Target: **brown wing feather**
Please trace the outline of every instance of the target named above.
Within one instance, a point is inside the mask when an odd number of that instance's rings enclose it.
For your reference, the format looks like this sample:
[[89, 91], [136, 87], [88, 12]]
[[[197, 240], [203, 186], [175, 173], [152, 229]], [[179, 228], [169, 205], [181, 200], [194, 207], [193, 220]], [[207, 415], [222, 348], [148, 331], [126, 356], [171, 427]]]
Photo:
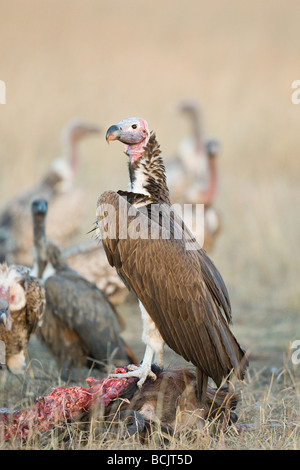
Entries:
[[74, 330], [85, 344], [90, 355], [99, 360], [106, 358], [108, 353], [107, 349], [109, 344], [112, 350], [117, 350], [115, 358], [126, 360], [127, 355], [124, 349], [124, 344], [120, 336], [120, 332], [121, 328], [124, 324], [114, 307], [100, 290], [93, 284], [83, 278], [73, 271], [66, 268], [57, 271], [55, 275], [49, 277], [45, 283], [47, 306], [61, 322], [62, 321], [70, 330]]
[[28, 340], [35, 331], [38, 325], [42, 320], [44, 314], [45, 306], [45, 293], [44, 289], [38, 280], [39, 279], [29, 276], [24, 279], [24, 286], [26, 298], [26, 320], [28, 336]]
[[[115, 239], [103, 238], [103, 243], [111, 264], [115, 266], [124, 280], [136, 294], [155, 323], [163, 338], [169, 347], [199, 368], [219, 385], [223, 378], [244, 359], [244, 353], [226, 323], [232, 318], [228, 294], [220, 273], [202, 249], [194, 250], [186, 250], [186, 242], [194, 238], [185, 227], [183, 239], [175, 239], [182, 227], [182, 220], [174, 216], [174, 228], [171, 239], [131, 239]], [[119, 210], [124, 210], [124, 204], [128, 210], [130, 206], [127, 201], [111, 190], [102, 194], [98, 200], [98, 208], [102, 204], [112, 205], [115, 209], [118, 229], [124, 220], [118, 221]], [[98, 219], [100, 233], [103, 235], [103, 227]], [[238, 376], [242, 379], [243, 371], [237, 371]], [[148, 217], [138, 212], [139, 218]], [[160, 210], [167, 211], [166, 205]], [[169, 220], [167, 214], [163, 220]], [[153, 223], [158, 223], [154, 216]], [[162, 226], [162, 230], [169, 228]]]

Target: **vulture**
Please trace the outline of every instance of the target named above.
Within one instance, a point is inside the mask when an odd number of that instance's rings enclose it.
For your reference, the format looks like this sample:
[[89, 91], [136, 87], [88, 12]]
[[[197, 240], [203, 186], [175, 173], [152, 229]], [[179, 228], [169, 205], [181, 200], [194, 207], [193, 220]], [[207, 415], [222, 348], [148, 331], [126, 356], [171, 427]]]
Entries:
[[36, 198], [43, 198], [49, 201], [49, 235], [61, 244], [66, 243], [79, 227], [83, 213], [85, 197], [82, 188], [73, 188], [73, 182], [78, 170], [79, 160], [79, 144], [83, 137], [100, 132], [99, 128], [74, 118], [64, 126], [61, 135], [62, 156], [54, 160], [48, 172], [35, 188], [19, 195], [13, 200], [7, 203], [0, 214], [0, 262], [7, 261], [8, 264], [19, 264], [32, 267], [33, 261], [31, 250], [33, 245], [32, 232], [31, 202]]
[[29, 268], [17, 265], [8, 266], [5, 262], [0, 264], [0, 310], [1, 314], [0, 327], [0, 341], [3, 341], [5, 345], [5, 354], [6, 364], [9, 370], [15, 374], [23, 375], [25, 369], [25, 361], [28, 343], [31, 337], [42, 322], [45, 308], [45, 293], [43, 287], [37, 278], [31, 275]]
[[32, 271], [42, 282], [45, 290], [46, 300], [46, 305], [43, 323], [37, 330], [37, 336], [42, 344], [46, 346], [55, 357], [63, 375], [70, 374], [73, 367], [80, 367], [94, 363], [103, 367], [110, 361], [122, 364], [126, 361], [135, 361], [136, 359], [130, 348], [120, 336], [120, 332], [124, 326], [124, 322], [102, 291], [98, 289], [96, 285], [90, 282], [69, 267], [62, 257], [60, 247], [46, 239], [47, 200], [37, 199], [32, 202], [32, 212], [34, 232], [34, 242], [35, 262]]
[[63, 250], [62, 254], [63, 258], [70, 267], [91, 282], [95, 283], [99, 289], [103, 291], [106, 296], [113, 305], [117, 307], [125, 300], [129, 292], [127, 288], [118, 275], [115, 269], [108, 264], [105, 252], [102, 243], [93, 239], [88, 241]]
[[[217, 190], [217, 174], [216, 161], [220, 148], [220, 144], [215, 138], [203, 138], [201, 109], [196, 102], [187, 100], [180, 103], [178, 110], [187, 116], [192, 125], [192, 135], [186, 138], [180, 143], [176, 157], [166, 162], [166, 172], [173, 203], [177, 202], [183, 204], [204, 204], [204, 235], [202, 228], [193, 230], [191, 226], [190, 227], [198, 241], [206, 251], [210, 252], [214, 245], [217, 237], [220, 231], [221, 225], [220, 215], [213, 205]], [[185, 206], [184, 220], [189, 222], [193, 216], [194, 208]]]
[[147, 123], [143, 118], [126, 118], [108, 128], [106, 135], [107, 142], [118, 140], [125, 145], [125, 152], [129, 158], [130, 191], [106, 191], [99, 196], [97, 202], [97, 220], [95, 229], [101, 238], [110, 265], [115, 267], [124, 282], [138, 298], [141, 312], [143, 327], [142, 338], [146, 346], [144, 357], [140, 365], [131, 364], [126, 375], [138, 378], [138, 386], [142, 387], [147, 377], [156, 378], [151, 369], [153, 358], [158, 367], [163, 367], [163, 351], [165, 343], [174, 351], [196, 367], [196, 378], [197, 396], [201, 404], [205, 402], [208, 378], [212, 379], [218, 387], [233, 373], [237, 379], [243, 380], [248, 363], [246, 353], [241, 347], [232, 332], [229, 325], [232, 319], [230, 299], [224, 282], [215, 265], [171, 206], [165, 171], [159, 143], [154, 132], [150, 132]]

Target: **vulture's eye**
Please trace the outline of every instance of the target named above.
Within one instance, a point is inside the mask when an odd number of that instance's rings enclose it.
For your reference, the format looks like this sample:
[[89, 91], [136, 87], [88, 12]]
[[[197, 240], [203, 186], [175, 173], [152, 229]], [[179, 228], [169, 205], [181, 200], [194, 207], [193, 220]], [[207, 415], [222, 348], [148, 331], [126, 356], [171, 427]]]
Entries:
[[135, 125], [134, 123], [132, 126], [133, 129], [136, 129], [137, 127], [136, 123]]

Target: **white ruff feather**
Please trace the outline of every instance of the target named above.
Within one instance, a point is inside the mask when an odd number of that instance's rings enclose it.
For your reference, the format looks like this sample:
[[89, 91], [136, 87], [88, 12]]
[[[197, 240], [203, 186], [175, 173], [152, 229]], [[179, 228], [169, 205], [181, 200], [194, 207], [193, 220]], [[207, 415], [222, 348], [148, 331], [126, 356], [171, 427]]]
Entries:
[[147, 177], [144, 173], [144, 171], [143, 167], [137, 167], [134, 174], [135, 179], [133, 183], [130, 186], [131, 191], [138, 194], [144, 194], [150, 197], [150, 193], [146, 190], [144, 185], [147, 183]]
[[51, 171], [58, 174], [61, 178], [61, 182], [56, 184], [60, 185], [59, 186], [59, 191], [62, 193], [69, 191], [71, 188], [74, 175], [69, 163], [66, 159], [62, 158], [56, 158], [58, 159], [54, 160], [51, 166]]
[[25, 267], [17, 266], [13, 265], [8, 267], [6, 263], [2, 263], [1, 265], [0, 263], [0, 286], [4, 288], [6, 288], [10, 287], [16, 282], [20, 281], [24, 275], [25, 274], [30, 272], [30, 269]]

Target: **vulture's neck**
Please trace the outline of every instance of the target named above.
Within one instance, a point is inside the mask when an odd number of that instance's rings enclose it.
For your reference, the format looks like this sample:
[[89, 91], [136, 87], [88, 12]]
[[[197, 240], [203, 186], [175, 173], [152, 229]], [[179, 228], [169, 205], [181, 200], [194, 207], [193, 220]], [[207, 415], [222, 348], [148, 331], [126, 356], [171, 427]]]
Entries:
[[35, 257], [35, 261], [34, 272], [38, 278], [42, 278], [43, 273], [47, 264], [46, 242], [45, 227], [45, 221], [44, 216], [34, 216], [34, 222], [33, 220], [34, 228], [34, 237]]
[[66, 158], [69, 163], [70, 167], [75, 175], [76, 171], [77, 172], [79, 164], [79, 160], [78, 143], [77, 139], [76, 139], [71, 134], [68, 139], [64, 145], [64, 151], [63, 155], [66, 155]]
[[215, 158], [210, 156], [209, 161], [209, 184], [207, 188], [202, 194], [201, 202], [206, 205], [210, 205], [213, 201], [215, 197], [217, 190], [217, 174]]
[[195, 110], [193, 113], [192, 119], [193, 121], [193, 133], [195, 141], [197, 153], [202, 152], [204, 148], [203, 147], [203, 142], [202, 138], [201, 125], [199, 113]]
[[130, 154], [130, 149], [128, 150], [129, 160], [129, 171], [131, 191], [135, 193], [144, 194], [153, 198], [154, 198], [160, 202], [170, 203], [169, 192], [166, 181], [165, 169], [161, 155], [160, 145], [157, 141], [154, 133], [151, 133], [151, 135], [142, 155], [138, 158], [132, 158]]
[[56, 191], [55, 189], [58, 183], [60, 183], [62, 179], [60, 175], [56, 172], [54, 171], [50, 171], [45, 177], [42, 182], [39, 188], [39, 195], [44, 197], [47, 199], [49, 199], [55, 195]]

